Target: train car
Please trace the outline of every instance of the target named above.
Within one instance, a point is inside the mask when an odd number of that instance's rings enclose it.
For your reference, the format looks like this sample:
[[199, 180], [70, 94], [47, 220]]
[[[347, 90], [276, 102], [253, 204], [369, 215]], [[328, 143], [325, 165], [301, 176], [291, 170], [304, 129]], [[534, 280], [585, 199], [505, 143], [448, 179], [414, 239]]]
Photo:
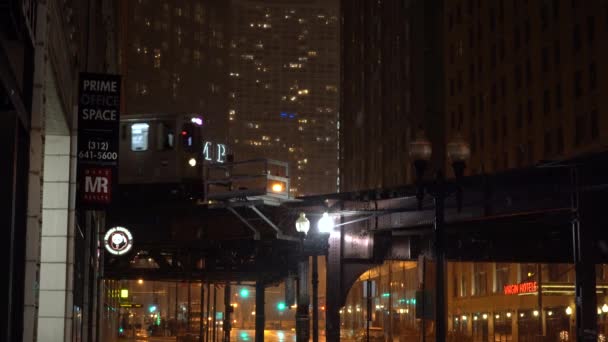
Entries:
[[143, 114], [139, 115], [125, 115], [121, 118], [120, 133], [119, 184], [123, 185], [134, 184], [177, 184], [202, 182], [201, 152], [203, 147], [203, 139], [202, 132], [203, 120], [201, 116], [190, 114]]

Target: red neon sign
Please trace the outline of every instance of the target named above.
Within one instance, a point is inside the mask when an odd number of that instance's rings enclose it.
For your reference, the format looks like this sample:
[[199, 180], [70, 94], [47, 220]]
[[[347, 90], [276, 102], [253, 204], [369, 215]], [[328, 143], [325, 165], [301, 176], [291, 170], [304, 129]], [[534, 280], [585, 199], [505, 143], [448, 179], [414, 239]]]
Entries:
[[512, 284], [504, 285], [503, 291], [504, 290], [504, 295], [513, 295], [525, 293], [530, 293], [537, 292], [538, 290], [537, 281], [532, 281], [534, 282], [526, 282], [518, 284]]

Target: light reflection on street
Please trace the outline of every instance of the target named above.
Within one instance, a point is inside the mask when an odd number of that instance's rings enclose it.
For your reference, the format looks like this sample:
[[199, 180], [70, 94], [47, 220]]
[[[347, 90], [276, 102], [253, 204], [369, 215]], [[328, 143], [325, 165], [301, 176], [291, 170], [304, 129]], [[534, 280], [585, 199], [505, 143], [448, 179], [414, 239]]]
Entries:
[[[264, 340], [270, 342], [296, 342], [296, 336], [294, 331], [284, 330], [264, 330]], [[255, 330], [233, 330], [231, 333], [231, 341], [241, 342], [251, 342], [255, 340]], [[135, 340], [131, 339], [119, 339], [120, 342], [126, 341], [133, 342], [133, 341], [140, 342], [174, 342], [176, 341], [175, 337], [137, 337]], [[324, 342], [325, 340], [323, 335], [319, 337], [320, 342]], [[217, 341], [221, 341], [221, 331], [217, 337]]]

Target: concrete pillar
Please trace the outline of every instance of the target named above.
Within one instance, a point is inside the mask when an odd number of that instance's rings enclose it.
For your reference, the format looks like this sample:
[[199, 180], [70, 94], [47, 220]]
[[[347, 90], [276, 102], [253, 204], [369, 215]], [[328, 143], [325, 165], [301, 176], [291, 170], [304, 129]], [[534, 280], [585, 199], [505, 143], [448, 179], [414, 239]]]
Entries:
[[46, 1], [39, 1], [37, 8], [37, 18], [34, 62], [35, 66], [32, 95], [32, 112], [31, 116], [29, 170], [28, 179], [28, 198], [26, 240], [25, 277], [23, 342], [35, 342], [37, 329], [38, 303], [38, 294], [40, 278], [40, 270], [39, 266], [40, 256], [40, 247], [42, 216], [42, 181], [44, 148], [45, 104], [45, 84], [47, 69], [45, 61], [47, 57], [48, 50], [46, 44], [47, 29], [48, 25], [47, 6]]
[[48, 72], [45, 84], [46, 92], [46, 133], [44, 151], [44, 161], [42, 205], [41, 247], [40, 254], [40, 283], [37, 340], [50, 342], [71, 341], [73, 296], [74, 210], [75, 170], [75, 139], [72, 139], [58, 95], [54, 77], [52, 72]]

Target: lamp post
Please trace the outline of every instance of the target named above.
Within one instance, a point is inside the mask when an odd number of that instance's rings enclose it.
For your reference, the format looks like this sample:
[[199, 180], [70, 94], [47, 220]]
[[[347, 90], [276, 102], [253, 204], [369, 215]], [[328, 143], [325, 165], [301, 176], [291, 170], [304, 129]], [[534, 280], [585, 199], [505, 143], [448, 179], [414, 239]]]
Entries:
[[318, 262], [317, 258], [321, 250], [324, 254], [327, 249], [327, 241], [334, 226], [333, 218], [329, 217], [328, 213], [324, 213], [317, 225], [317, 231], [313, 230], [309, 236], [308, 234], [310, 226], [310, 222], [306, 217], [304, 213], [300, 213], [299, 217], [296, 221], [296, 229], [303, 237], [303, 243], [306, 247], [310, 247], [312, 258], [312, 317], [313, 321], [312, 332], [312, 338], [313, 342], [318, 342], [318, 272]]
[[[423, 178], [432, 154], [431, 142], [425, 137], [423, 132], [419, 131], [416, 137], [410, 144], [410, 156], [414, 164], [416, 175], [418, 208], [422, 210], [422, 201], [426, 192], [433, 197], [435, 214], [434, 227], [434, 253], [436, 265], [435, 323], [436, 329], [436, 342], [446, 342], [446, 323], [445, 316], [446, 310], [445, 287], [446, 258], [444, 225], [445, 205], [445, 198], [453, 192], [457, 195], [458, 210], [461, 211], [462, 201], [462, 192], [460, 187], [449, 186], [445, 181], [445, 176], [439, 166], [434, 184], [426, 187]], [[456, 135], [447, 145], [447, 155], [451, 162], [456, 179], [462, 178], [467, 161], [470, 155], [470, 149], [468, 145], [460, 135]]]

